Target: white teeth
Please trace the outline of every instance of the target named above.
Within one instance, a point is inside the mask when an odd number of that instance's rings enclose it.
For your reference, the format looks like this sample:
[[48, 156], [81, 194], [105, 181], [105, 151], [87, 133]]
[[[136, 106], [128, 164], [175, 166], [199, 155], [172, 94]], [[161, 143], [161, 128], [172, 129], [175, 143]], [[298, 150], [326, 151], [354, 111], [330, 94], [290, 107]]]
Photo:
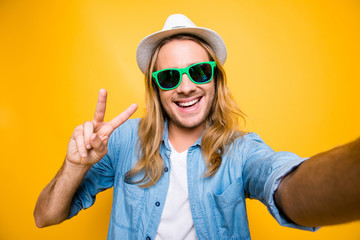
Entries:
[[198, 100], [201, 98], [198, 98], [191, 101], [187, 102], [178, 102], [178, 105], [182, 107], [187, 107], [195, 104], [200, 101]]

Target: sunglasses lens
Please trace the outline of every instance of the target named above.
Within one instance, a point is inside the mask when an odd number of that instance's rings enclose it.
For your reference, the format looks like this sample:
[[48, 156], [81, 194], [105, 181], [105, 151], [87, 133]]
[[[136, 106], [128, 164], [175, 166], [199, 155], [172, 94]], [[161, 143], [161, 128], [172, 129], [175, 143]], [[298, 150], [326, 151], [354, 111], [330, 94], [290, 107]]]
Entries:
[[159, 85], [163, 88], [166, 89], [170, 89], [174, 87], [178, 84], [180, 79], [180, 75], [179, 71], [175, 70], [164, 70], [166, 71], [159, 72], [157, 76]]
[[190, 75], [193, 80], [194, 81], [198, 83], [204, 83], [211, 80], [212, 74], [213, 74], [212, 72], [213, 70], [210, 64], [206, 63], [201, 63], [191, 67], [189, 70]]

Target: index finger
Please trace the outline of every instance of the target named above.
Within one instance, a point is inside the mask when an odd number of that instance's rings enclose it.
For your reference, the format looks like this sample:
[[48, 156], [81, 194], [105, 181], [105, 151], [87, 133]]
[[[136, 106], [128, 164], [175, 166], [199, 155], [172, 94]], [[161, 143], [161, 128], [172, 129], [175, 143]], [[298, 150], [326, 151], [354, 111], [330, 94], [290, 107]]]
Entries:
[[130, 118], [130, 116], [134, 114], [134, 113], [137, 109], [137, 104], [132, 104], [124, 111], [109, 122], [113, 128], [114, 129], [116, 129], [118, 127]]
[[97, 122], [103, 122], [104, 120], [105, 112], [106, 108], [107, 92], [105, 89], [100, 89], [98, 97], [98, 99], [94, 116], [94, 121]]

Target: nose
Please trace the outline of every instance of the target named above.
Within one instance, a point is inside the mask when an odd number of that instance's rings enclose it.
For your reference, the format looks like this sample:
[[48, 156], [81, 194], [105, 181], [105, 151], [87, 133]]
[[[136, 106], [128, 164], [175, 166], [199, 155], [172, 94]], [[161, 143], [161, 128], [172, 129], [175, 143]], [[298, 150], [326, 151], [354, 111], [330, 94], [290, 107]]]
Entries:
[[178, 93], [183, 93], [181, 94], [187, 95], [192, 92], [196, 90], [196, 84], [191, 81], [186, 73], [184, 73], [182, 77], [181, 83], [180, 84], [176, 89]]

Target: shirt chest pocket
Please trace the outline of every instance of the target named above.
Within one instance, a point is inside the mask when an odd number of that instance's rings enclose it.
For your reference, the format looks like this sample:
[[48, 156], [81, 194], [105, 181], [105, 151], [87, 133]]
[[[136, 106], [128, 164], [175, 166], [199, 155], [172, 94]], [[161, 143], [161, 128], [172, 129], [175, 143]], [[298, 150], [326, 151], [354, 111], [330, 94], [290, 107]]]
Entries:
[[139, 226], [141, 219], [141, 213], [143, 212], [144, 204], [145, 190], [134, 184], [128, 184], [122, 181], [114, 191], [113, 215], [115, 224], [117, 227], [124, 228], [132, 232], [139, 232]]
[[214, 193], [209, 196], [212, 207], [212, 210], [215, 222], [216, 230], [219, 239], [226, 239], [230, 238], [235, 239], [248, 239], [250, 235], [248, 225], [245, 203], [245, 197], [243, 188], [241, 183], [237, 182], [234, 182], [220, 194], [216, 194]]

